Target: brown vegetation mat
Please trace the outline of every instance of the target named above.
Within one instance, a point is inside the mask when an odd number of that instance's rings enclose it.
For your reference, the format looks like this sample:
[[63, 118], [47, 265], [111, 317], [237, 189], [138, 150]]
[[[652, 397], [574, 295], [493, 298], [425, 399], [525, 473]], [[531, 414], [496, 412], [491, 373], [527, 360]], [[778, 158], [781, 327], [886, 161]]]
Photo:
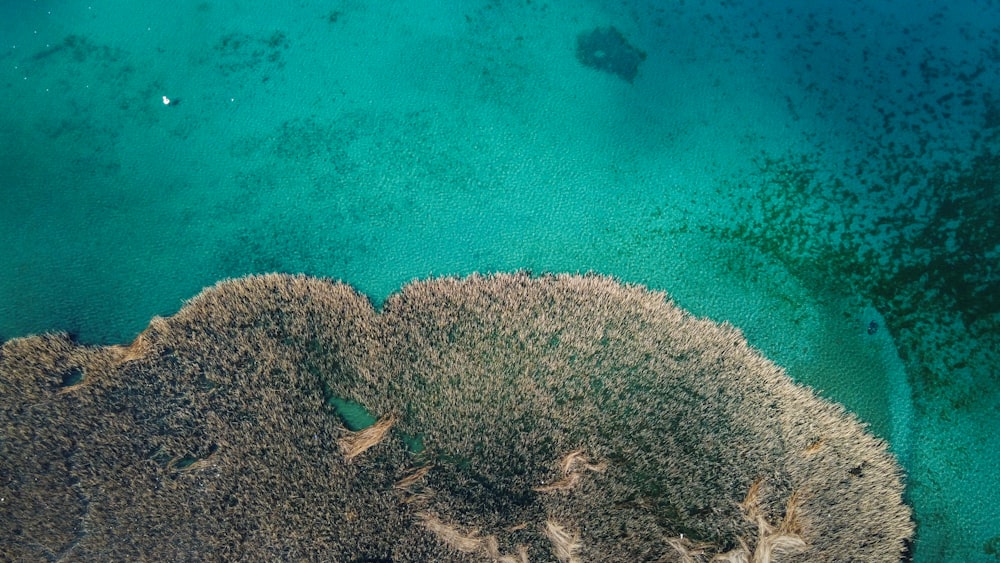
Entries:
[[[738, 329], [690, 317], [661, 294], [598, 276], [531, 276], [516, 274], [414, 282], [387, 300], [379, 313], [348, 285], [313, 278], [271, 275], [222, 282], [191, 300], [173, 318], [156, 318], [131, 346], [79, 347], [62, 334], [9, 340], [0, 352], [0, 560], [183, 560], [196, 559], [364, 561], [898, 561], [912, 530], [898, 466], [881, 443], [838, 406], [821, 401], [748, 346]], [[331, 396], [359, 403], [379, 420], [375, 425], [352, 433], [336, 414]]]

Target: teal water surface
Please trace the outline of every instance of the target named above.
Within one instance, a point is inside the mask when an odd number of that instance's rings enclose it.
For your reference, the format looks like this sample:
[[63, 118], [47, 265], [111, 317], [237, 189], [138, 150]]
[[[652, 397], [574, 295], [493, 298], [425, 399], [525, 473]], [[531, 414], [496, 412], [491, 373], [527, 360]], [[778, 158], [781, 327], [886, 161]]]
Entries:
[[379, 301], [413, 278], [480, 271], [596, 271], [665, 290], [693, 313], [730, 322], [796, 379], [845, 404], [888, 441], [908, 469], [908, 491], [918, 524], [914, 561], [1000, 561], [1000, 405], [998, 399], [1000, 216], [1000, 8], [994, 2], [616, 2], [468, 1], [402, 2], [22, 1], [0, 7], [0, 340], [58, 329], [89, 343], [129, 343], [154, 315], [169, 315], [203, 287], [221, 278], [260, 272], [300, 272], [343, 279]]

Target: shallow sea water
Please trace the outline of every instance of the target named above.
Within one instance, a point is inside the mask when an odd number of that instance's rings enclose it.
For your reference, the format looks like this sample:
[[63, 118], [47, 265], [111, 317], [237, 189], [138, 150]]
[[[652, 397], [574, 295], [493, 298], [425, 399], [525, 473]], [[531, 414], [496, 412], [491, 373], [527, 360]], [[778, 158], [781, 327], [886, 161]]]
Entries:
[[[15, 2], [0, 11], [0, 318], [0, 338], [67, 330], [85, 343], [128, 343], [154, 315], [170, 315], [202, 288], [222, 278], [275, 270], [343, 279], [379, 301], [413, 278], [480, 271], [596, 271], [666, 291], [695, 314], [733, 323], [794, 378], [845, 404], [889, 442], [908, 470], [908, 490], [918, 524], [914, 561], [988, 561], [1000, 559], [1000, 453], [998, 395], [1000, 214], [1000, 8], [991, 2], [882, 2], [875, 6], [838, 2], [409, 2], [404, 4], [305, 2]], [[583, 59], [642, 52], [642, 59], [589, 67], [578, 56], [578, 36], [613, 26], [630, 46]]]

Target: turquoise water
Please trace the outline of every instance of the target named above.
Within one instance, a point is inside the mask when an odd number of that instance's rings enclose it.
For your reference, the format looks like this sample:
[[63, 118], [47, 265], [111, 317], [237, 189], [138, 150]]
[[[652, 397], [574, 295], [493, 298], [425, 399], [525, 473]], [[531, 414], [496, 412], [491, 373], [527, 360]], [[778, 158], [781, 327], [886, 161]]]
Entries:
[[[909, 471], [908, 488], [918, 523], [916, 562], [1000, 560], [1000, 408], [998, 398], [1000, 211], [1000, 8], [986, 0], [947, 6], [931, 2], [721, 2], [295, 2], [24, 2], [0, 8], [0, 339], [62, 329], [89, 343], [129, 342], [155, 314], [169, 315], [203, 287], [221, 278], [274, 270], [342, 278], [379, 301], [413, 278], [478, 271], [597, 271], [668, 291], [685, 309], [734, 324], [795, 378], [848, 405], [891, 443]], [[613, 26], [638, 58], [635, 76], [580, 62], [613, 59], [614, 46], [579, 57], [578, 38]]]

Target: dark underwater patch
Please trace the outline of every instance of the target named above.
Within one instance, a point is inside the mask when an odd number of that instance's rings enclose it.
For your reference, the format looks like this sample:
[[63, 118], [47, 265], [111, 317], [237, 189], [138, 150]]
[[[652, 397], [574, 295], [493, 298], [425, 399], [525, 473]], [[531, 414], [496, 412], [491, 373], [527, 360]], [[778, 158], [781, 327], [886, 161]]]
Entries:
[[631, 45], [620, 31], [613, 26], [606, 28], [596, 28], [589, 32], [578, 34], [576, 56], [580, 63], [591, 68], [616, 75], [627, 82], [632, 83], [637, 74], [639, 65], [646, 57], [646, 53]]

